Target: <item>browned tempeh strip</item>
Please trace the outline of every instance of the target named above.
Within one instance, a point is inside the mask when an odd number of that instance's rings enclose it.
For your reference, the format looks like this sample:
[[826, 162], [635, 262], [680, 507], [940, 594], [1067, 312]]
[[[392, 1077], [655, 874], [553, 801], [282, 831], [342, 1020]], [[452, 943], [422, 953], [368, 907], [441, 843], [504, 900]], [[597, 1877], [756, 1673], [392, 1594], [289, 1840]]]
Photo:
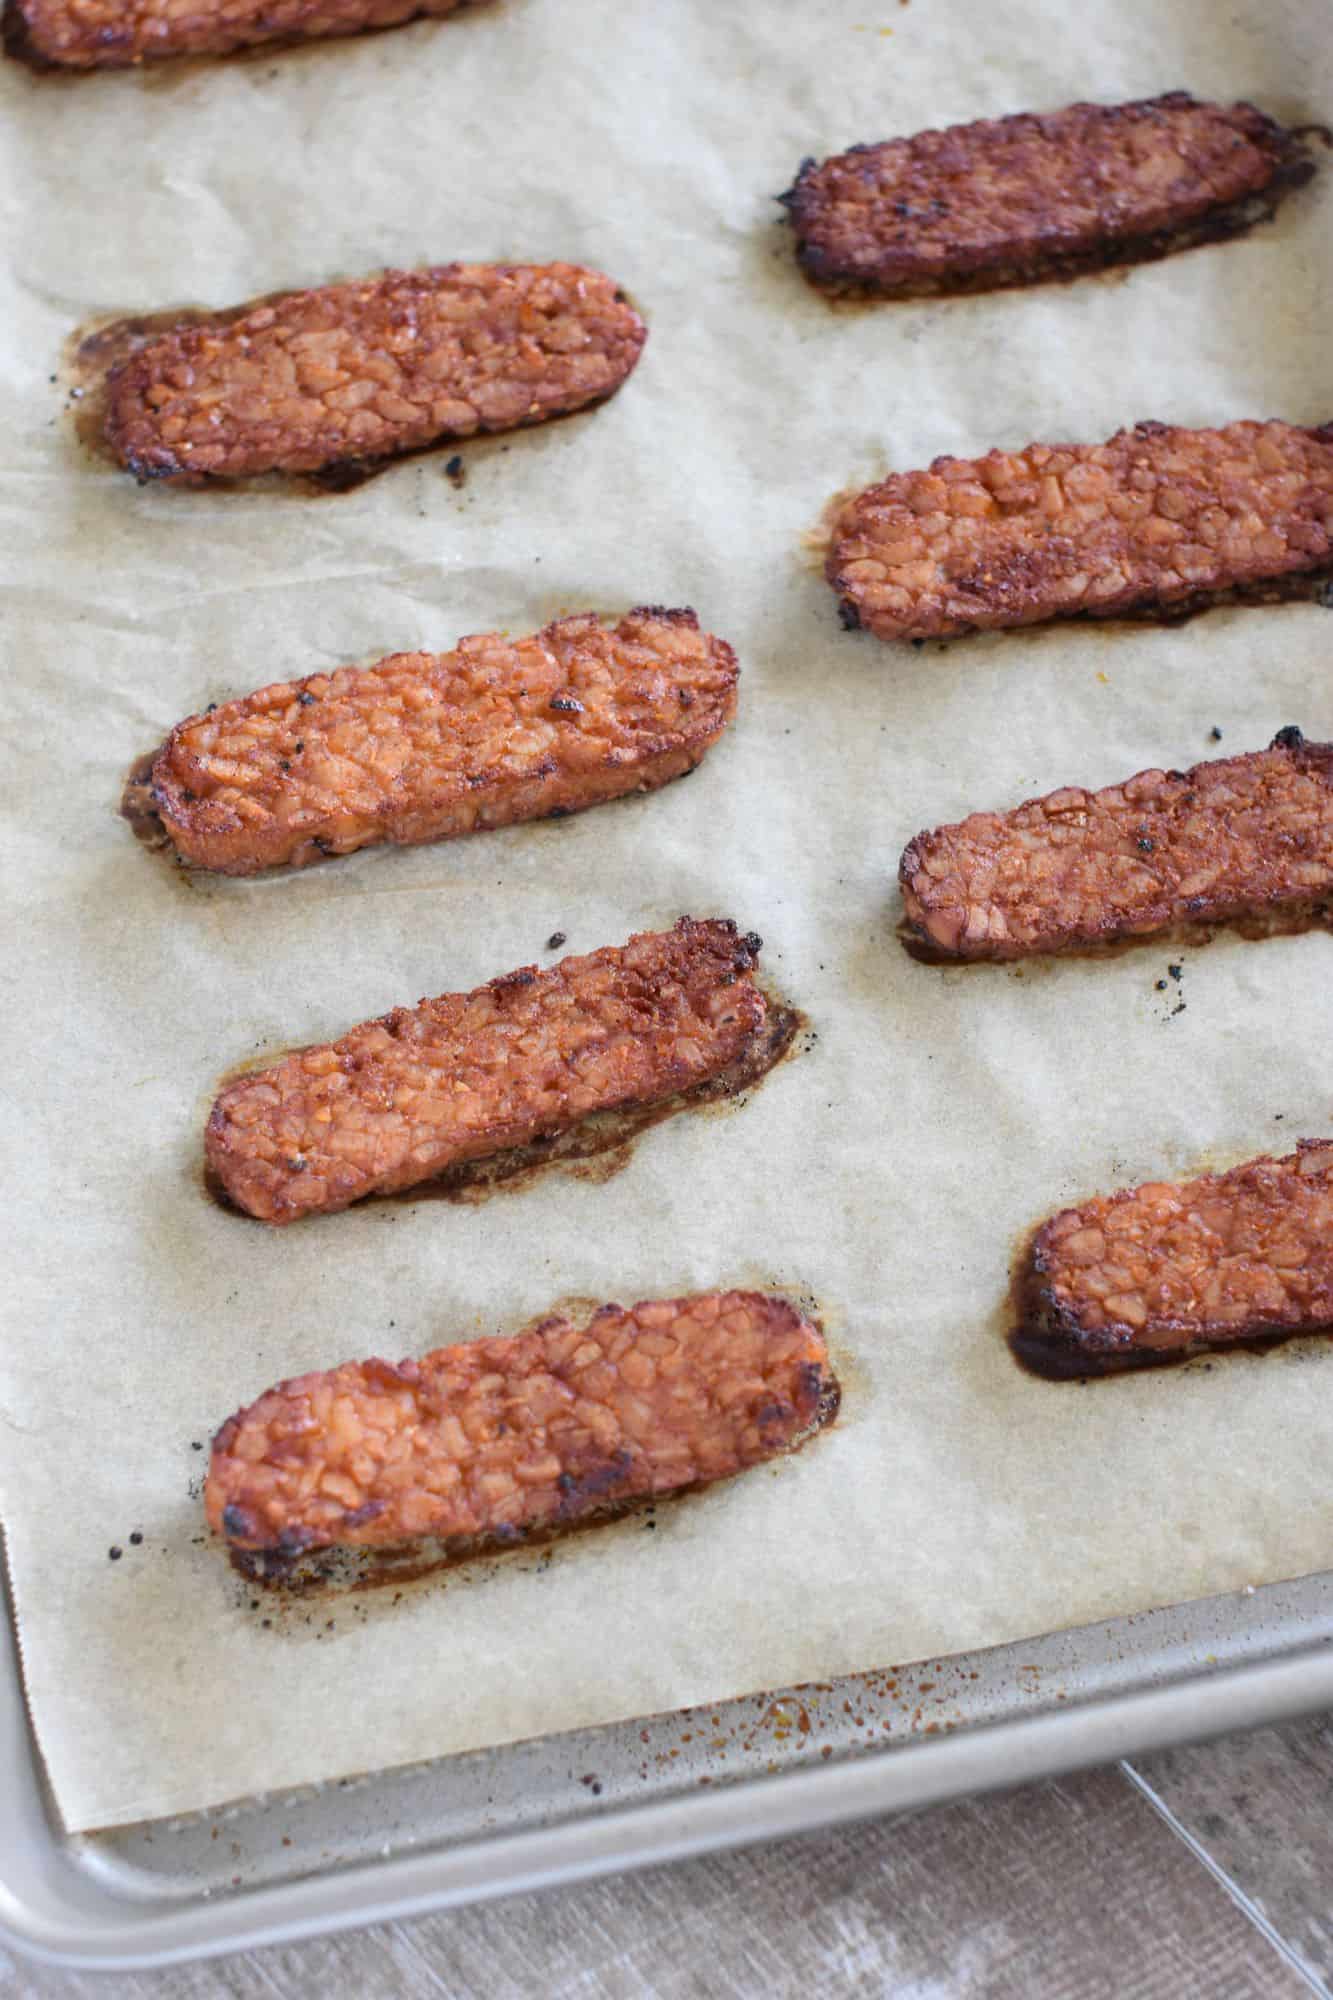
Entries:
[[1288, 131], [1246, 102], [1223, 107], [1178, 90], [1154, 99], [1109, 106], [1078, 103], [1051, 114], [1021, 114], [924, 132], [803, 164], [794, 187], [782, 197], [796, 229], [799, 261], [812, 282], [827, 289], [899, 296], [993, 289], [1161, 257], [1202, 242], [1239, 234], [1273, 213], [1285, 193], [1313, 176], [1315, 164], [1299, 133]]
[[694, 611], [638, 608], [610, 629], [592, 614], [565, 618], [520, 641], [495, 633], [462, 639], [451, 654], [396, 654], [367, 669], [348, 668], [270, 686], [187, 719], [171, 731], [152, 765], [151, 803], [182, 860], [235, 876], [286, 863], [298, 865], [379, 842], [415, 844], [578, 810], [637, 791], [652, 790], [694, 768], [735, 714], [738, 669], [730, 646], [700, 629]]
[[396, 26], [420, 16], [444, 17], [469, 0], [183, 0], [65, 0], [4, 0], [3, 25], [5, 52], [38, 68], [121, 68], [172, 57], [222, 54], [256, 44], [336, 37]]
[[1314, 905], [1333, 896], [1333, 745], [1308, 743], [1290, 726], [1265, 751], [1200, 763], [1186, 772], [1150, 769], [1095, 793], [1068, 786], [1006, 812], [981, 812], [915, 837], [901, 856], [899, 876], [910, 930], [942, 957], [1007, 960], [1163, 931], [1187, 920], [1222, 922]]
[[895, 474], [849, 501], [836, 520], [827, 561], [827, 577], [841, 599], [844, 622], [890, 640], [952, 636], [973, 630], [1028, 625], [1059, 618], [1148, 612], [1172, 615], [1270, 587], [1262, 595], [1280, 595], [1333, 565], [1333, 424], [1306, 429], [1275, 420], [1193, 430], [1145, 421], [1099, 445], [1031, 445], [1019, 453], [992, 452], [974, 461], [942, 456], [927, 470]]
[[725, 1478], [794, 1447], [836, 1414], [840, 1392], [819, 1327], [782, 1299], [751, 1292], [717, 1291], [671, 1300], [604, 1306], [582, 1327], [559, 1315], [518, 1336], [443, 1347], [417, 1361], [352, 1363], [282, 1383], [225, 1422], [215, 1439], [204, 1499], [208, 1520], [236, 1548], [290, 1556], [328, 1544], [385, 1545], [424, 1535], [469, 1544], [567, 1524], [672, 1490]]
[[621, 385], [639, 358], [647, 330], [611, 277], [571, 264], [454, 264], [299, 291], [211, 321], [197, 321], [147, 341], [113, 371], [109, 381], [106, 438], [116, 455], [140, 480], [232, 478], [274, 470], [311, 471], [349, 461], [377, 461], [439, 441], [530, 425], [605, 399]]
[[739, 933], [731, 921], [682, 919], [670, 932], [637, 934], [627, 942], [541, 970], [527, 966], [468, 993], [447, 994], [360, 1025], [332, 1044], [305, 1049], [225, 1087], [212, 1108], [206, 1135], [206, 1160], [233, 1203], [273, 1224], [343, 1208], [367, 1195], [413, 1187], [452, 1167], [565, 1131], [596, 1112], [661, 1102], [721, 1074], [761, 1043], [768, 1004], [752, 975], [762, 941]]
[[1091, 1375], [1183, 1359], [1193, 1352], [1333, 1331], [1333, 1140], [1308, 1140], [1283, 1159], [1262, 1157], [1232, 1170], [1180, 1183], [1152, 1183], [1088, 1201], [1053, 1218], [1036, 1231], [1016, 1287], [1020, 1320], [1011, 1340], [1017, 1355], [1039, 1372], [1056, 1377]]

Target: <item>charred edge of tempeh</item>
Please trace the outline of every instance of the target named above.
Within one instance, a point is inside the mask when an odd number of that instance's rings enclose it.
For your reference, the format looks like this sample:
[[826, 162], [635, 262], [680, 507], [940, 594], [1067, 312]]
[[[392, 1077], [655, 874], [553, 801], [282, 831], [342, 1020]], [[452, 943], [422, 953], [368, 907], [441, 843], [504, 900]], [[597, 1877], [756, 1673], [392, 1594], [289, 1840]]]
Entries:
[[57, 70], [61, 66], [43, 56], [34, 44], [20, 0], [0, 0], [0, 49], [6, 57], [36, 71], [47, 72]]
[[[1273, 578], [1187, 591], [1166, 601], [1141, 603], [1109, 609], [1083, 609], [1073, 612], [1054, 612], [1032, 623], [1110, 621], [1169, 627], [1185, 623], [1204, 612], [1215, 609], [1271, 606], [1299, 602], [1333, 605], [1333, 562]], [[836, 610], [843, 631], [875, 634], [872, 622], [863, 619], [854, 600], [840, 596]], [[988, 629], [1014, 629], [978, 623], [956, 626], [943, 633], [927, 633], [914, 636], [908, 643], [921, 644], [928, 638], [966, 638]]]
[[177, 724], [155, 755], [147, 788], [136, 768], [122, 810], [138, 822], [148, 807], [184, 864], [236, 876], [287, 865], [299, 867], [378, 843], [419, 844], [572, 813], [668, 783], [695, 768], [735, 716], [739, 670], [731, 646], [701, 628], [692, 608], [638, 607], [614, 624], [590, 613], [563, 618], [518, 641], [494, 632], [468, 637], [446, 654], [396, 654], [365, 668], [345, 668], [267, 686]]
[[[830, 296], [887, 300], [964, 295], [1068, 280], [1165, 258], [1183, 251], [1236, 238], [1273, 219], [1286, 197], [1312, 180], [1318, 167], [1307, 141], [1316, 137], [1329, 144], [1330, 134], [1324, 125], [1285, 127], [1250, 104], [1211, 105], [1178, 91], [1120, 106], [1074, 106], [1046, 116], [1029, 114], [909, 135], [900, 141], [866, 142], [824, 159], [804, 158], [792, 187], [777, 197], [796, 231], [796, 260], [810, 283]], [[1269, 172], [1253, 185], [1162, 227], [1108, 226], [1100, 240], [1074, 248], [1057, 244], [1049, 211], [1032, 231], [1025, 251], [1011, 243], [1012, 255], [988, 261], [984, 253], [960, 246], [953, 264], [929, 260], [929, 267], [902, 270], [908, 228], [896, 227], [892, 244], [884, 239], [881, 265], [868, 268], [846, 248], [829, 248], [811, 235], [838, 205], [824, 194], [822, 178], [832, 168], [891, 149], [908, 150], [916, 140], [977, 133], [1032, 124], [1048, 126], [1088, 108], [1108, 117], [1187, 111], [1216, 113], [1266, 158]], [[949, 194], [956, 213], [961, 178], [949, 175]], [[873, 230], [863, 240], [871, 245], [882, 240]], [[911, 220], [909, 214], [895, 217], [897, 225]]]
[[557, 261], [545, 264], [476, 263], [398, 270], [269, 296], [207, 316], [193, 316], [139, 344], [111, 367], [105, 386], [104, 444], [140, 484], [163, 480], [193, 486], [278, 473], [317, 475], [326, 487], [453, 440], [518, 430], [592, 408], [614, 396], [635, 369], [648, 331], [622, 289], [603, 271]]
[[[1231, 1170], [1178, 1184], [1152, 1183], [1095, 1199], [1050, 1218], [1034, 1231], [1020, 1261], [1013, 1289], [1015, 1324], [1009, 1338], [1012, 1352], [1032, 1372], [1057, 1381], [1180, 1363], [1198, 1354], [1244, 1348], [1258, 1352], [1301, 1336], [1333, 1333], [1333, 1140], [1306, 1139], [1284, 1158], [1261, 1156]], [[1117, 1231], [1112, 1252], [1106, 1249], [1102, 1224], [1137, 1202], [1145, 1210], [1161, 1199], [1176, 1205], [1172, 1241], [1143, 1248], [1132, 1236]], [[1072, 1274], [1091, 1265], [1099, 1271], [1108, 1265], [1110, 1283], [1129, 1277], [1129, 1296], [1070, 1298]], [[1172, 1306], [1173, 1282], [1190, 1307]], [[1140, 1272], [1124, 1272], [1124, 1259], [1137, 1257]], [[1226, 1248], [1225, 1226], [1233, 1227], [1235, 1248]]]
[[386, 13], [370, 4], [328, 4], [328, 0], [311, 0], [304, 6], [255, 7], [253, 24], [240, 24], [234, 13], [230, 25], [222, 25], [223, 9], [214, 2], [211, 11], [218, 25], [208, 26], [209, 0], [201, 0], [197, 15], [146, 42], [139, 30], [106, 24], [66, 38], [56, 53], [32, 18], [41, 12], [40, 0], [4, 0], [0, 12], [0, 44], [5, 55], [42, 74], [85, 75], [190, 59], [225, 59], [259, 47], [276, 54], [323, 40], [338, 40], [390, 31], [423, 19], [443, 19], [480, 0], [426, 0]]
[[635, 934], [626, 944], [566, 958], [550, 968], [522, 967], [470, 992], [445, 994], [357, 1025], [335, 1042], [305, 1048], [227, 1085], [214, 1103], [205, 1132], [206, 1172], [236, 1208], [266, 1224], [283, 1226], [310, 1214], [337, 1212], [370, 1195], [401, 1192], [437, 1180], [459, 1167], [569, 1132], [597, 1114], [682, 1100], [735, 1069], [750, 1050], [767, 1046], [772, 1005], [753, 977], [763, 942], [728, 919], [684, 919], [668, 932]]
[[841, 1396], [820, 1326], [779, 1296], [729, 1290], [599, 1309], [583, 1327], [558, 1314], [515, 1336], [455, 1345], [398, 1365], [376, 1359], [284, 1381], [227, 1420], [215, 1436], [204, 1498], [208, 1523], [236, 1550], [289, 1562], [308, 1551], [338, 1546], [393, 1548], [426, 1538], [462, 1554], [514, 1543], [533, 1533], [576, 1525], [654, 1497], [716, 1481], [795, 1448], [836, 1416]]
[[843, 504], [830, 532], [825, 571], [846, 629], [866, 629], [885, 642], [921, 641], [1067, 620], [1121, 618], [1170, 623], [1223, 603], [1275, 603], [1297, 596], [1327, 601], [1327, 580], [1333, 572], [1333, 422], [1305, 427], [1269, 418], [1194, 429], [1146, 419], [1100, 443], [1035, 444], [967, 459], [943, 455], [927, 466], [888, 475]]
[[[904, 849], [897, 872], [904, 903], [903, 942], [926, 962], [1003, 962], [1150, 938], [1186, 925], [1217, 925], [1286, 914], [1317, 922], [1333, 895], [1333, 745], [1308, 742], [1294, 724], [1278, 731], [1266, 751], [1204, 761], [1186, 771], [1149, 769], [1093, 794], [1071, 785], [999, 813], [984, 813], [918, 834]], [[1063, 857], [1072, 879], [1040, 896], [1025, 891], [1021, 861], [1042, 854]], [[994, 837], [996, 826], [1009, 829], [1014, 864], [1000, 891], [986, 883], [1005, 847]], [[1102, 862], [1106, 895], [1090, 913], [1089, 867]], [[1235, 820], [1246, 814], [1266, 813], [1267, 848]], [[1057, 892], [1067, 904], [1066, 915], [1049, 905]], [[1183, 870], [1183, 881], [1163, 883], [1163, 873]], [[1134, 883], [1126, 885], [1126, 863], [1136, 872]], [[977, 879], [966, 878], [969, 860]]]

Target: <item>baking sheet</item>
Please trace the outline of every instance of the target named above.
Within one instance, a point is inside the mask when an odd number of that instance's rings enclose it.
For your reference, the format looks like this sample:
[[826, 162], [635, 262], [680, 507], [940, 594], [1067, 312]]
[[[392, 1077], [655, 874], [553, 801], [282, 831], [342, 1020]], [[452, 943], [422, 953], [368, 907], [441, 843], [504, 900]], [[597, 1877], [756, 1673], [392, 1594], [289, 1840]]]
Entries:
[[[1327, 1057], [1328, 934], [1025, 968], [924, 969], [894, 941], [896, 854], [917, 828], [1067, 781], [1105, 783], [1139, 766], [1258, 746], [1286, 721], [1333, 734], [1327, 612], [1314, 605], [1215, 613], [1176, 629], [1076, 627], [898, 651], [843, 633], [802, 539], [833, 487], [945, 451], [1104, 434], [1133, 419], [1324, 418], [1330, 175], [1254, 237], [1105, 280], [974, 300], [834, 310], [803, 288], [770, 201], [804, 154], [949, 119], [1187, 86], [1305, 122], [1333, 104], [1333, 57], [1303, 6], [1110, 5], [858, 6], [628, 9], [599, 0], [505, 0], [450, 22], [283, 57], [73, 83], [1, 77], [0, 523], [12, 716], [5, 743], [11, 1018], [28, 1028], [11, 1060], [10, 1328], [0, 1355], [0, 1486], [29, 1698], [58, 1806], [71, 1831], [179, 1811], [268, 1789], [1007, 1639], [1321, 1567], [1329, 1546], [1327, 1353], [1314, 1346], [1085, 1389], [1029, 1380], [1002, 1344], [1008, 1261], [1025, 1227], [1083, 1192], [1280, 1149], [1333, 1123]], [[838, 1427], [797, 1458], [635, 1522], [394, 1595], [259, 1612], [202, 1533], [196, 1440], [281, 1374], [508, 1328], [564, 1295], [643, 1296], [725, 1281], [781, 1284], [822, 1301], [848, 1390]], [[558, 1177], [479, 1207], [393, 1202], [272, 1234], [210, 1205], [199, 1186], [200, 1124], [225, 1067], [536, 958], [555, 929], [584, 950], [691, 910], [760, 929], [769, 971], [818, 1037], [737, 1110], [660, 1125], [610, 1181]], [[123, 768], [181, 714], [275, 676], [631, 601], [690, 602], [736, 645], [745, 670], [739, 723], [687, 785], [568, 821], [242, 884], [185, 878], [138, 850], [115, 811]], [[452, 256], [577, 257], [613, 271], [653, 329], [639, 372], [603, 411], [466, 450], [461, 492], [429, 456], [343, 496], [142, 492], [73, 445], [49, 377], [74, 322]]]

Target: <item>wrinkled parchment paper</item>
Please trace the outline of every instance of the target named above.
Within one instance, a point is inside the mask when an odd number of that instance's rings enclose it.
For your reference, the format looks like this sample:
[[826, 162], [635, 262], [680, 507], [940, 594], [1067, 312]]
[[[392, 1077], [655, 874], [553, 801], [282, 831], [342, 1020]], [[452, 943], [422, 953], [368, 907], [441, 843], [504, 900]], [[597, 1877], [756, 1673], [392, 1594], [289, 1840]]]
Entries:
[[[1002, 1341], [1010, 1255], [1032, 1222], [1087, 1192], [1226, 1163], [1333, 1128], [1328, 934], [1007, 969], [927, 970], [895, 942], [897, 853], [917, 828], [1073, 781], [1103, 784], [1143, 766], [1262, 746], [1282, 723], [1333, 735], [1332, 617], [1313, 605], [1219, 612], [1177, 629], [1069, 627], [911, 651], [844, 634], [802, 539], [833, 489], [945, 452], [1108, 434], [1124, 421], [1327, 418], [1333, 167], [1255, 237], [1106, 279], [963, 301], [832, 310], [799, 281], [772, 201], [803, 155], [960, 118], [1187, 86], [1305, 122], [1333, 111], [1333, 45], [1307, 1], [832, 0], [804, 9], [758, 0], [501, 0], [451, 21], [291, 55], [71, 82], [0, 76], [0, 530], [6, 681], [9, 1326], [0, 1349], [0, 1497], [33, 1719], [68, 1828], [132, 1821], [291, 1784], [992, 1642], [1319, 1568], [1330, 1559], [1333, 1345], [1084, 1388], [1029, 1380]], [[202, 1527], [197, 1440], [277, 1377], [378, 1351], [396, 1357], [514, 1325], [568, 1294], [626, 1299], [730, 1281], [784, 1285], [822, 1300], [847, 1387], [839, 1426], [796, 1459], [553, 1552], [264, 1626]], [[275, 1234], [211, 1205], [200, 1190], [200, 1126], [223, 1069], [536, 959], [556, 929], [585, 950], [680, 914], [730, 913], [765, 936], [768, 974], [809, 1016], [818, 1041], [732, 1113], [671, 1120], [605, 1185], [561, 1176], [479, 1206], [377, 1204]], [[688, 784], [576, 819], [246, 883], [187, 878], [139, 849], [115, 811], [123, 769], [183, 713], [272, 679], [580, 608], [692, 602], [744, 662], [739, 722]], [[51, 374], [76, 322], [450, 257], [579, 258], [614, 272], [652, 323], [639, 373], [602, 411], [464, 451], [468, 481], [456, 492], [439, 455], [402, 465], [348, 496], [141, 490], [73, 445]]]

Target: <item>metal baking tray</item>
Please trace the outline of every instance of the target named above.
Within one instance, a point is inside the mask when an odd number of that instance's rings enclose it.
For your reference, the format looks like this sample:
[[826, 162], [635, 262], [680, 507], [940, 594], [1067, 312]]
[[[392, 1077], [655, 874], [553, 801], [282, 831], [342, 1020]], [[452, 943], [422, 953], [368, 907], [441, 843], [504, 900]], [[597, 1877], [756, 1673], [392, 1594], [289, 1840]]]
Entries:
[[1333, 1572], [978, 1652], [465, 1755], [249, 1801], [208, 1814], [71, 1838], [58, 1828], [25, 1710], [12, 1614], [0, 1630], [0, 1940], [45, 1962], [88, 1969], [139, 1969], [351, 1928], [992, 1789], [1333, 1705]]

